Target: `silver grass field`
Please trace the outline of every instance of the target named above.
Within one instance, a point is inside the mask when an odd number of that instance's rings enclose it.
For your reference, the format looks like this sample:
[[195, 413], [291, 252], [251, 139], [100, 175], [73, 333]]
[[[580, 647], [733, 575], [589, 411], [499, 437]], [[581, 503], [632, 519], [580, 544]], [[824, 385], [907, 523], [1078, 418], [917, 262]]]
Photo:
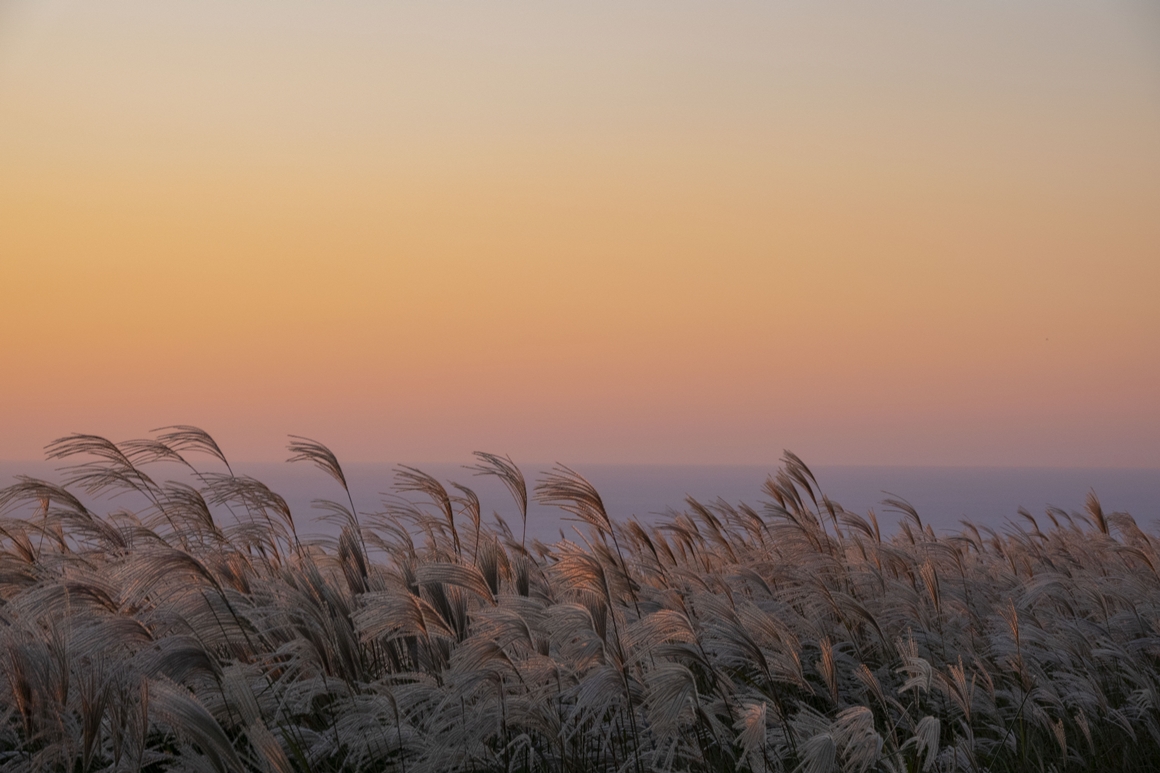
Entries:
[[[49, 444], [49, 457], [66, 464], [63, 486], [25, 477], [0, 492], [0, 771], [400, 771], [803, 771], [1153, 771], [1160, 762], [1160, 587], [1158, 542], [1124, 513], [1104, 513], [1093, 494], [1081, 514], [1052, 510], [1000, 532], [967, 525], [953, 536], [938, 535], [902, 500], [885, 503], [903, 519], [884, 536], [874, 515], [848, 512], [825, 497], [807, 466], [789, 452], [758, 506], [698, 503], [651, 525], [610, 521], [599, 494], [580, 474], [560, 465], [530, 486], [509, 458], [480, 453], [461, 481], [443, 483], [415, 468], [399, 467], [383, 512], [357, 512], [339, 461], [321, 443], [293, 437], [290, 461], [312, 464], [338, 481], [341, 500], [320, 502], [337, 538], [301, 540], [288, 505], [260, 481], [234, 473], [221, 449], [205, 432], [184, 425], [120, 444], [79, 434]], [[529, 499], [562, 508], [577, 524], [572, 538], [548, 544], [525, 539]], [[496, 476], [511, 494], [511, 507], [492, 522], [469, 485], [474, 475]]]

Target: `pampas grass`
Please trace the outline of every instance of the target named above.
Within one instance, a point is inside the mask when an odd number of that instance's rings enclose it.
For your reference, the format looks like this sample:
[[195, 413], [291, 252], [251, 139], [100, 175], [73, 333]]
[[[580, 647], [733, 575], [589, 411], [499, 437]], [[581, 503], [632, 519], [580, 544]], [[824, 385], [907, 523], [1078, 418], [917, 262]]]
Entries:
[[1157, 541], [1124, 513], [1104, 513], [1094, 494], [1081, 514], [1050, 510], [1043, 525], [1030, 513], [1002, 532], [966, 524], [958, 534], [939, 536], [901, 499], [886, 504], [904, 517], [893, 536], [884, 536], [874, 515], [850, 513], [825, 497], [805, 463], [788, 452], [760, 508], [693, 501], [655, 525], [611, 520], [595, 488], [576, 471], [558, 465], [531, 489], [537, 501], [560, 507], [578, 521], [577, 538], [548, 545], [525, 539], [529, 486], [510, 458], [483, 453], [465, 473], [497, 476], [512, 495], [518, 540], [502, 519], [489, 526], [470, 487], [402, 466], [383, 513], [359, 513], [335, 454], [317, 441], [293, 437], [290, 460], [310, 462], [342, 485], [345, 501], [320, 500], [337, 525], [336, 538], [301, 540], [289, 505], [260, 481], [235, 474], [220, 447], [203, 431], [183, 425], [125, 444], [81, 434], [50, 443], [49, 457], [68, 461], [63, 485], [23, 477], [0, 493], [0, 771], [561, 771], [1013, 771], [1152, 770], [1160, 756], [1160, 560]]

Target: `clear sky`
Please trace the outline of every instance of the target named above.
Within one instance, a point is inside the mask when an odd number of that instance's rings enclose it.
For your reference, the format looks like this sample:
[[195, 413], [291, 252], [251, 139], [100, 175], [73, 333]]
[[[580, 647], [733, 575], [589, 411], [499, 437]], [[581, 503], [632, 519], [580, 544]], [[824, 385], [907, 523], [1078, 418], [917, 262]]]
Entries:
[[528, 461], [768, 464], [788, 447], [813, 463], [1160, 466], [1160, 9], [1146, 0], [995, 0], [896, 2], [318, 2], [0, 0], [0, 459], [38, 458], [45, 442], [74, 430], [125, 439], [174, 422], [203, 425], [237, 458], [282, 459], [287, 432], [317, 437], [347, 460], [456, 461], [481, 448]]

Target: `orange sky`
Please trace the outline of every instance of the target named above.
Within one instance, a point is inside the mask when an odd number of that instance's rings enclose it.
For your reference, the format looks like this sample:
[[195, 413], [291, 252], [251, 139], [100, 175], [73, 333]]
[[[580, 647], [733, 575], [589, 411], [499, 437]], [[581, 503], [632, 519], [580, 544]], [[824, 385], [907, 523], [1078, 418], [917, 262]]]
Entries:
[[0, 459], [38, 458], [45, 442], [73, 430], [125, 439], [173, 422], [203, 425], [237, 458], [282, 459], [287, 432], [317, 437], [347, 460], [458, 461], [477, 448], [510, 453], [520, 461], [771, 463], [788, 447], [812, 463], [1160, 466], [1160, 13], [1142, 0], [938, 3], [733, 2], [572, 3], [0, 2]]

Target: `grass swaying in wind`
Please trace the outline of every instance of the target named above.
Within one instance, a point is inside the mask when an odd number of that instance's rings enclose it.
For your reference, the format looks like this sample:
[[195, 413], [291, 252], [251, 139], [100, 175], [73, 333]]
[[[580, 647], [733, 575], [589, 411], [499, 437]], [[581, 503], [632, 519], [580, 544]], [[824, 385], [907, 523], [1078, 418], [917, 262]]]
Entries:
[[[824, 496], [808, 467], [788, 452], [760, 507], [693, 501], [654, 525], [613, 521], [589, 481], [568, 467], [556, 466], [531, 488], [510, 458], [482, 453], [466, 474], [497, 476], [511, 494], [518, 536], [501, 516], [489, 524], [473, 489], [400, 466], [383, 512], [358, 512], [338, 459], [317, 441], [292, 437], [290, 461], [314, 464], [338, 483], [342, 497], [316, 503], [336, 525], [337, 537], [302, 540], [286, 500], [257, 480], [236, 474], [213, 439], [194, 427], [174, 427], [148, 439], [119, 443], [79, 434], [50, 443], [48, 457], [69, 462], [64, 485], [22, 477], [0, 496], [0, 771], [550, 771], [1049, 771], [1152, 770], [1160, 756], [1160, 556], [1157, 541], [1124, 513], [1105, 514], [1093, 494], [1083, 514], [1049, 510], [1043, 522], [1021, 510], [1024, 526], [999, 532], [966, 524], [959, 534], [938, 537], [903, 500], [886, 501], [903, 518], [896, 532], [885, 538], [874, 515], [849, 513]], [[576, 538], [549, 545], [526, 539], [529, 495], [574, 517]], [[95, 503], [133, 505], [97, 513]]]

